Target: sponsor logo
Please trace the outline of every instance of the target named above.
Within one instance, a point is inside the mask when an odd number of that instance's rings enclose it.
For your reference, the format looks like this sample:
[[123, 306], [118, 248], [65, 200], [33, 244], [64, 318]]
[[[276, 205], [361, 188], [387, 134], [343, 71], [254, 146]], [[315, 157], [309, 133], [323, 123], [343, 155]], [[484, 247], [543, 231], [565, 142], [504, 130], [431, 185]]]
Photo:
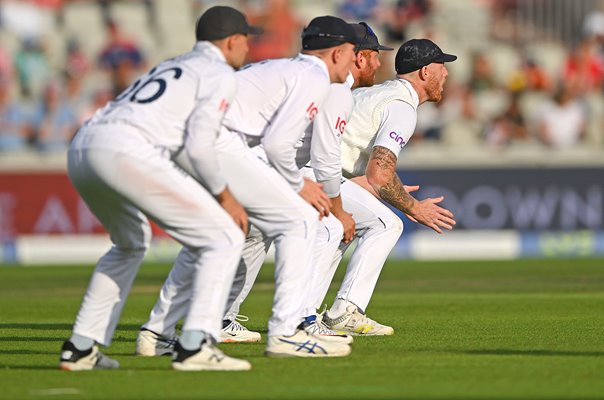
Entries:
[[344, 133], [346, 124], [346, 121], [340, 117], [338, 117], [335, 126], [336, 131], [339, 131], [341, 135], [342, 134]]
[[389, 137], [391, 138], [400, 145], [401, 149], [405, 144], [405, 140], [394, 131], [393, 131], [389, 133]]
[[226, 99], [222, 99], [221, 103], [220, 104], [219, 109], [221, 112], [225, 112], [228, 109], [229, 105], [228, 101]]
[[312, 121], [318, 112], [318, 108], [316, 106], [314, 102], [312, 102], [309, 106], [306, 111], [308, 115], [309, 120]]

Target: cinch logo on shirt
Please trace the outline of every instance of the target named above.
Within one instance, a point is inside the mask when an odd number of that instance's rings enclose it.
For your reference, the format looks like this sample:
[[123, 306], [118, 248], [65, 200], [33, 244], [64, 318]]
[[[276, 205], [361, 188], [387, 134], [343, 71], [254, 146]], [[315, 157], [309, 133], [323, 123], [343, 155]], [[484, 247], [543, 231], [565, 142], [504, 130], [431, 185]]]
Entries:
[[316, 107], [314, 102], [312, 102], [309, 106], [306, 111], [308, 115], [308, 117], [310, 121], [314, 121], [313, 120], [318, 111], [318, 108]]
[[338, 117], [335, 126], [336, 131], [339, 131], [341, 135], [342, 134], [344, 133], [346, 124], [346, 121], [340, 117]]
[[392, 131], [391, 133], [390, 131], [389, 137], [393, 139], [399, 144], [401, 148], [405, 145], [405, 140], [394, 131]]

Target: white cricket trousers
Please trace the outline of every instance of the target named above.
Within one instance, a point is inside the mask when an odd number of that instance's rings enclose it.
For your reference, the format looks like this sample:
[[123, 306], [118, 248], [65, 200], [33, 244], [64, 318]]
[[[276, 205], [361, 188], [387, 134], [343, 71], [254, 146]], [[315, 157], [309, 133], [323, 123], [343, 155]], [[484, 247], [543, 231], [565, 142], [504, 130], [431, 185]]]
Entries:
[[[400, 218], [383, 203], [361, 186], [344, 178], [341, 188], [342, 202], [346, 211], [352, 214], [356, 224], [356, 235], [358, 239], [356, 246], [351, 255], [344, 278], [336, 297], [355, 304], [362, 311], [366, 310], [375, 288], [384, 263], [403, 232], [403, 224]], [[324, 274], [332, 277], [346, 250], [350, 245], [341, 243], [330, 267]]]
[[[356, 304], [363, 312], [369, 303], [375, 288], [384, 263], [403, 231], [403, 223], [397, 215], [365, 189], [353, 182], [343, 178], [341, 189], [341, 195], [344, 209], [353, 215], [355, 222], [357, 244], [350, 258], [345, 276], [336, 297]], [[343, 228], [339, 220], [332, 215], [321, 220], [313, 250], [314, 254], [311, 277], [307, 285], [307, 291], [305, 315], [312, 315], [320, 307], [327, 293], [343, 254], [350, 245], [342, 243]], [[225, 319], [233, 320], [238, 313], [241, 305], [251, 290], [271, 243], [261, 232], [252, 228], [246, 240], [241, 261], [237, 270], [228, 301], [228, 306]], [[305, 176], [314, 179], [310, 169], [303, 168]]]
[[[293, 335], [304, 316], [306, 285], [311, 273], [312, 249], [316, 234], [318, 219], [318, 212], [293, 190], [285, 179], [261, 160], [252, 152], [239, 134], [223, 129], [216, 146], [221, 172], [225, 178], [231, 191], [248, 213], [249, 219], [275, 246], [275, 293], [272, 311], [268, 326], [268, 335]], [[186, 295], [187, 287], [187, 272], [174, 268], [163, 287], [160, 297], [144, 327], [167, 336], [172, 336], [177, 322], [182, 316], [189, 300]]]
[[[306, 289], [303, 316], [309, 316], [315, 314], [325, 296], [333, 277], [333, 272], [329, 278], [325, 273], [325, 266], [330, 267], [343, 236], [343, 228], [341, 222], [331, 214], [319, 222], [314, 246], [312, 250], [313, 256], [310, 276], [305, 284]], [[227, 309], [224, 319], [233, 321], [239, 313], [240, 307], [249, 294], [266, 257], [268, 251], [272, 242], [271, 238], [267, 238], [253, 225], [245, 242], [242, 258], [237, 269], [227, 303]]]
[[226, 300], [243, 245], [244, 235], [231, 218], [199, 183], [176, 167], [166, 152], [145, 142], [134, 127], [123, 124], [110, 124], [83, 128], [75, 138], [68, 155], [68, 171], [70, 179], [88, 206], [110, 234], [113, 246], [97, 263], [76, 319], [73, 331], [106, 346], [110, 344], [127, 296], [151, 240], [151, 230], [146, 215], [184, 246], [175, 263], [174, 270], [189, 270], [191, 305], [184, 324], [183, 330], [201, 330], [218, 339]]

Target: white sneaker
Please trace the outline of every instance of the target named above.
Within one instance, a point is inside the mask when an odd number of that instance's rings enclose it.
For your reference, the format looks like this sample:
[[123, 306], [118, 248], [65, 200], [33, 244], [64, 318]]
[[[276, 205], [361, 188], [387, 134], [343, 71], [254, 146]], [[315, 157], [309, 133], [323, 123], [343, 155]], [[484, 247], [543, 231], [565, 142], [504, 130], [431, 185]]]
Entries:
[[261, 334], [257, 332], [248, 330], [247, 328], [238, 322], [239, 321], [245, 322], [249, 320], [248, 316], [238, 315], [232, 320], [230, 324], [223, 328], [220, 334], [220, 341], [224, 343], [256, 342], [261, 342]]
[[117, 361], [106, 356], [98, 350], [98, 348], [95, 344], [91, 349], [82, 351], [77, 349], [71, 341], [65, 341], [62, 347], [59, 368], [68, 371], [83, 371], [97, 369], [115, 369], [119, 368], [119, 364]]
[[394, 330], [392, 327], [380, 324], [363, 314], [359, 312], [357, 306], [353, 305], [349, 305], [343, 315], [333, 319], [329, 317], [327, 312], [323, 315], [322, 322], [328, 327], [337, 333], [358, 336], [377, 336], [394, 335]]
[[308, 333], [312, 335], [317, 336], [321, 339], [327, 341], [347, 344], [351, 344], [353, 341], [353, 337], [349, 335], [345, 334], [340, 334], [330, 329], [322, 322], [316, 320], [310, 323], [302, 323], [302, 329]]
[[142, 356], [150, 357], [166, 355], [172, 355], [176, 339], [174, 338], [170, 339], [149, 330], [142, 328], [137, 336], [136, 345], [136, 354]]
[[271, 357], [338, 357], [347, 356], [351, 351], [351, 347], [347, 344], [329, 341], [323, 339], [317, 336], [312, 335], [303, 330], [298, 330], [295, 335], [287, 336], [269, 336], [267, 342], [267, 346], [264, 354]]
[[204, 370], [227, 371], [242, 371], [251, 369], [251, 364], [247, 361], [234, 358], [227, 356], [219, 349], [215, 345], [211, 340], [206, 339], [202, 343], [200, 349], [191, 351], [182, 348], [178, 342], [175, 344], [172, 365], [173, 369], [181, 371], [200, 371]]

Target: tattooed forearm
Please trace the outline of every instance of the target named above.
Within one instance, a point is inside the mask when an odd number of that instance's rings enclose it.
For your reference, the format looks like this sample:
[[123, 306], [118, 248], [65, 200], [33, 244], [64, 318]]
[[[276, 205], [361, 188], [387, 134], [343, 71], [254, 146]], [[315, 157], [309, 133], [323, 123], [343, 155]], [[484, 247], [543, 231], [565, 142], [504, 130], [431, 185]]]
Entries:
[[383, 200], [400, 210], [406, 213], [410, 212], [411, 208], [415, 202], [415, 199], [407, 193], [396, 173], [396, 157], [391, 151], [383, 147], [375, 146], [372, 152], [369, 164], [371, 168], [376, 168], [375, 174], [382, 177], [383, 183], [375, 188]]
[[393, 181], [381, 187], [379, 193], [382, 199], [401, 211], [407, 213], [411, 213], [411, 208], [416, 200], [405, 191], [401, 182], [396, 174]]

